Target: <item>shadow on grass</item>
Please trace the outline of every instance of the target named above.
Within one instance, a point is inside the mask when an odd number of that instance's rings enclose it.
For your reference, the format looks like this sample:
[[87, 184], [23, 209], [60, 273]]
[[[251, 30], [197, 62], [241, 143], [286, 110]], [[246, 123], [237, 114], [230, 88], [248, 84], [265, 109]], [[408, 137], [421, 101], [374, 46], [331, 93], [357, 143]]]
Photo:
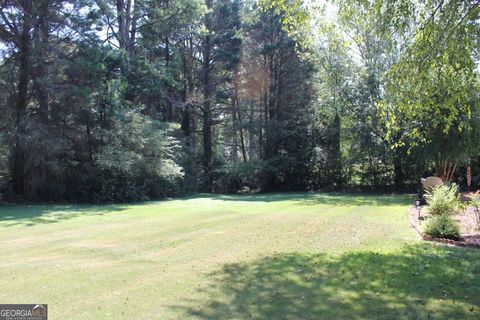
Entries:
[[205, 194], [198, 194], [176, 199], [179, 200], [191, 200], [197, 198], [209, 198], [214, 200], [231, 201], [258, 202], [268, 202], [290, 201], [305, 205], [320, 205], [318, 204], [345, 206], [355, 206], [370, 205], [381, 206], [404, 205], [410, 204], [412, 200], [412, 196], [406, 195], [384, 195], [362, 194], [327, 193], [303, 192], [301, 193], [271, 193], [248, 195], [227, 195]]
[[20, 205], [18, 206], [0, 206], [0, 228], [20, 225], [27, 226], [33, 226], [37, 224], [54, 223], [82, 216], [90, 215], [102, 215], [127, 209], [130, 206], [124, 205], [106, 205], [102, 206], [98, 205]]
[[402, 251], [386, 254], [371, 252], [360, 252], [337, 255], [318, 254], [312, 255], [297, 253], [277, 255], [250, 262], [225, 265], [222, 269], [209, 275], [211, 285], [200, 289], [201, 301], [190, 300], [173, 307], [191, 317], [203, 319], [401, 319], [480, 319], [480, 251], [427, 245], [406, 246]]

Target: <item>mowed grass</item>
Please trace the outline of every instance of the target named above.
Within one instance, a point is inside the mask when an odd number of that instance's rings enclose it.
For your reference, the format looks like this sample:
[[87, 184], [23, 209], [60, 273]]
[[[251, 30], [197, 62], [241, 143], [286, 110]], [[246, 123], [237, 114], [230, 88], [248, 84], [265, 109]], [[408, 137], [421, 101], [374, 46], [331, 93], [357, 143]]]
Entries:
[[393, 319], [480, 319], [480, 250], [453, 248], [420, 242], [409, 225], [407, 217], [408, 197], [394, 196], [361, 196], [330, 194], [297, 193], [248, 196], [212, 196], [202, 195], [174, 200], [134, 205], [77, 206], [14, 206], [0, 207], [0, 303], [49, 303], [49, 319]]

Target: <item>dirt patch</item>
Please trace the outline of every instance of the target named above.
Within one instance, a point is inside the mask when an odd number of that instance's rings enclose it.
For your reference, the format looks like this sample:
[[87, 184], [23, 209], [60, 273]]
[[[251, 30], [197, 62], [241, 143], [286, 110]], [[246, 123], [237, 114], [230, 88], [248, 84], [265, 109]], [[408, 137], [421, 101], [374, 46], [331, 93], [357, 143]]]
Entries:
[[424, 226], [426, 222], [431, 217], [427, 211], [427, 207], [423, 206], [418, 209], [414, 207], [409, 208], [409, 218], [410, 222], [421, 238], [425, 240], [438, 242], [451, 245], [466, 247], [471, 247], [480, 248], [480, 231], [475, 213], [474, 208], [469, 206], [462, 212], [452, 216], [452, 219], [459, 223], [460, 229], [461, 239], [457, 240], [438, 238], [434, 238], [428, 235], [423, 232]]

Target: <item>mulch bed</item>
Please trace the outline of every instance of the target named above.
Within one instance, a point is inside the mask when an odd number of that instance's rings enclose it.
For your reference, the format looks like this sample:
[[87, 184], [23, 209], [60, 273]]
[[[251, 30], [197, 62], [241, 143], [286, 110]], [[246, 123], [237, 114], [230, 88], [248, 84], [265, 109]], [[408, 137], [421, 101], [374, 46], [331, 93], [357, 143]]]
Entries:
[[428, 241], [433, 241], [449, 245], [464, 247], [480, 248], [480, 231], [478, 227], [475, 214], [473, 208], [469, 207], [461, 213], [452, 216], [452, 218], [458, 222], [460, 226], [461, 239], [457, 240], [438, 238], [433, 238], [423, 232], [423, 224], [431, 217], [427, 212], [427, 207], [422, 205], [420, 212], [414, 207], [409, 208], [409, 218], [410, 222], [421, 238]]

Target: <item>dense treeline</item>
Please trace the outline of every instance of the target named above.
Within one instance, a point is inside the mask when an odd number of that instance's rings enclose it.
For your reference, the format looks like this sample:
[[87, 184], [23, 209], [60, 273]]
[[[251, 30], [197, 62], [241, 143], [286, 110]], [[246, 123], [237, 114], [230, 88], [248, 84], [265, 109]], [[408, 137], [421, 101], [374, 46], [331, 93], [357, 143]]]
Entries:
[[398, 191], [414, 186], [420, 176], [433, 171], [449, 179], [477, 155], [478, 81], [479, 16], [478, 3], [474, 1], [426, 1], [422, 4], [405, 0], [388, 2], [350, 0], [328, 5], [326, 11], [297, 1], [200, 0], [4, 0], [0, 8], [1, 65], [0, 70], [0, 186], [3, 200], [132, 201], [196, 191], [219, 192], [334, 189], [354, 188]]

